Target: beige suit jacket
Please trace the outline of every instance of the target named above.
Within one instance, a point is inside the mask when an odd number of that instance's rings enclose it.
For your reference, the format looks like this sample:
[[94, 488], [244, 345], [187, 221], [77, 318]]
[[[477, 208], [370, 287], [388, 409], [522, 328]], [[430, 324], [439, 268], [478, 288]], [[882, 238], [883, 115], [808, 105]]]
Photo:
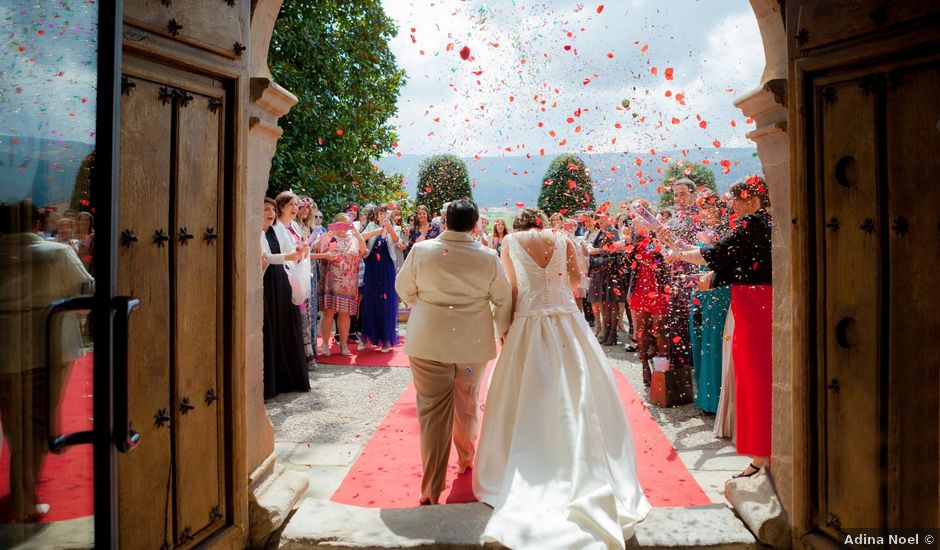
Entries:
[[407, 327], [404, 351], [409, 356], [447, 363], [484, 363], [496, 357], [495, 339], [504, 336], [511, 322], [512, 306], [511, 286], [496, 253], [476, 242], [469, 233], [445, 231], [438, 238], [417, 243], [409, 253], [396, 279], [396, 290], [403, 301], [412, 307]]

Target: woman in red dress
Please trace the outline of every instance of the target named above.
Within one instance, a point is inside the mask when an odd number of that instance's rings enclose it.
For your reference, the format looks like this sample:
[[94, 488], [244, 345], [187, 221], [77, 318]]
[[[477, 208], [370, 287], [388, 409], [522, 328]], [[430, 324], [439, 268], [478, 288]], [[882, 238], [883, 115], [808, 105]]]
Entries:
[[[643, 384], [649, 387], [651, 380], [650, 357], [656, 362], [668, 361], [669, 341], [667, 317], [669, 309], [669, 294], [668, 290], [669, 268], [662, 254], [662, 247], [650, 225], [638, 216], [634, 221], [636, 233], [636, 242], [632, 245], [627, 246], [626, 266], [634, 273], [629, 300], [629, 306], [633, 317], [637, 348], [642, 365]], [[642, 201], [645, 207], [649, 208], [648, 202]]]
[[732, 291], [731, 309], [735, 320], [732, 348], [735, 381], [736, 421], [735, 433], [738, 453], [752, 456], [752, 463], [742, 472], [733, 477], [750, 477], [766, 465], [771, 452], [771, 402], [772, 366], [771, 362], [772, 308], [771, 219], [768, 211], [769, 201], [765, 180], [755, 175], [732, 184], [730, 191], [732, 208], [739, 217], [731, 233], [716, 243], [699, 248], [692, 248], [670, 255], [668, 261], [683, 261], [707, 266], [713, 271], [703, 276], [713, 288], [730, 283]]

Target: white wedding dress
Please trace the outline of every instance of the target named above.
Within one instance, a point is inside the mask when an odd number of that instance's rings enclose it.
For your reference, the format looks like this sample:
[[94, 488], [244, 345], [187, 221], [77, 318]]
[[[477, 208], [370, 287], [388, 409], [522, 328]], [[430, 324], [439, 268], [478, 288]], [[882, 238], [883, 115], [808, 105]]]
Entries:
[[517, 278], [518, 291], [514, 319], [491, 375], [472, 483], [477, 498], [495, 508], [482, 536], [486, 542], [495, 541], [514, 549], [540, 549], [622, 548], [651, 508], [638, 482], [634, 444], [623, 407], [603, 351], [577, 307], [567, 282], [566, 237], [557, 234], [552, 258], [544, 269], [539, 266], [511, 234], [505, 241]]

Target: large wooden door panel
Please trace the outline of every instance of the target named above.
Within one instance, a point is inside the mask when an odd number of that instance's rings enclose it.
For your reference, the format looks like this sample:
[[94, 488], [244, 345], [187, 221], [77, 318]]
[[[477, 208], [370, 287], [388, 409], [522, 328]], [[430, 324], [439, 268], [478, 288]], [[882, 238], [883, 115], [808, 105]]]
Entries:
[[[172, 2], [162, 2], [158, 0], [125, 0], [125, 21], [140, 28], [231, 57], [241, 54], [235, 50], [236, 41], [245, 44], [241, 38], [243, 31], [237, 2], [227, 2], [223, 0], [172, 0]], [[212, 21], [211, 26], [203, 23], [207, 21]]]
[[168, 224], [171, 154], [172, 105], [161, 100], [159, 84], [131, 76], [127, 82], [126, 92], [122, 97], [121, 154], [119, 198], [119, 231], [123, 232], [118, 249], [118, 294], [136, 297], [142, 304], [130, 322], [128, 378], [132, 392], [129, 400], [131, 421], [141, 436], [141, 443], [132, 453], [119, 455], [119, 493], [121, 543], [125, 548], [159, 548], [164, 541], [172, 539], [171, 435], [174, 413], [168, 390], [171, 384], [169, 323], [170, 319], [170, 290], [167, 276], [171, 235], [175, 233]]
[[876, 137], [876, 91], [862, 80], [822, 86], [818, 90], [821, 118], [821, 177], [823, 197], [822, 248], [824, 270], [825, 322], [822, 326], [825, 362], [824, 384], [825, 454], [824, 522], [839, 526], [877, 526], [881, 524], [880, 419], [883, 411], [879, 398], [880, 378], [879, 341], [874, 337], [880, 330], [879, 313], [878, 176]]
[[888, 448], [888, 520], [891, 527], [912, 528], [937, 525], [940, 462], [938, 385], [940, 381], [940, 364], [936, 351], [929, 348], [939, 342], [936, 289], [940, 266], [940, 200], [936, 200], [940, 171], [940, 64], [936, 62], [891, 73], [887, 82], [886, 115], [888, 194], [886, 223], [891, 223], [888, 239], [890, 282], [890, 301], [887, 330], [889, 351], [888, 366], [889, 412]]
[[221, 97], [210, 97], [193, 93], [191, 101], [179, 110], [178, 180], [175, 195], [177, 224], [194, 236], [178, 246], [174, 277], [177, 343], [175, 354], [177, 399], [188, 399], [193, 408], [180, 418], [176, 431], [176, 481], [179, 498], [177, 512], [181, 532], [189, 531], [198, 541], [200, 532], [212, 524], [222, 522], [224, 514], [224, 450], [222, 413], [223, 389], [221, 374], [221, 321], [220, 298], [222, 290], [221, 240], [216, 236], [221, 230], [221, 167], [224, 111]]

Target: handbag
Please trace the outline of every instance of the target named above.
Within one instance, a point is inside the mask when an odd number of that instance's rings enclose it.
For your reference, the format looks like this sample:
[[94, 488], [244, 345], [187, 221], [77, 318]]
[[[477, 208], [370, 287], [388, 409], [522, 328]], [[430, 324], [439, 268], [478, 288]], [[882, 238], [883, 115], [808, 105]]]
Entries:
[[674, 366], [665, 371], [653, 370], [649, 395], [651, 404], [662, 407], [671, 407], [691, 403], [693, 399], [693, 392], [692, 373], [690, 367], [680, 366]]
[[308, 257], [292, 265], [285, 264], [285, 266], [291, 288], [291, 300], [294, 305], [302, 305], [311, 296], [311, 263]]

